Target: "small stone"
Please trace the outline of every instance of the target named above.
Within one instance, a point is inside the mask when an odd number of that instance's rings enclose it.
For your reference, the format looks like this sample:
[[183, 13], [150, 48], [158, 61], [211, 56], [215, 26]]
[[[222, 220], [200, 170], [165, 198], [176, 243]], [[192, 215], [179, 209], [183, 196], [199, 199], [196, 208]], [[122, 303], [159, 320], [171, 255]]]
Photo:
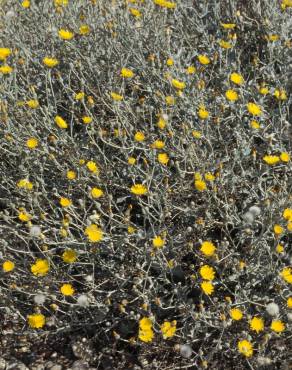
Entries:
[[190, 358], [192, 355], [192, 350], [190, 346], [190, 345], [185, 344], [180, 346], [180, 353], [182, 357], [186, 358]]
[[276, 303], [272, 302], [270, 303], [266, 306], [266, 310], [269, 315], [272, 316], [277, 316], [279, 313], [279, 307]]

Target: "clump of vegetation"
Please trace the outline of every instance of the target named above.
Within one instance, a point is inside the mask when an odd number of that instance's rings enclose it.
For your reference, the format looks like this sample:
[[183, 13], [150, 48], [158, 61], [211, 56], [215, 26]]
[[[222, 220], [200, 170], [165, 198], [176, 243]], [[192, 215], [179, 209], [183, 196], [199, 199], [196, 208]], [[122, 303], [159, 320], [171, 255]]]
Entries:
[[[275, 369], [288, 365], [291, 346], [292, 271], [291, 262], [292, 229], [291, 100], [291, 0], [251, 2], [236, 1], [144, 0], [28, 0], [12, 2], [0, 0], [0, 136], [1, 301], [2, 343], [0, 353], [4, 362], [16, 358], [32, 369], [37, 358], [48, 361], [52, 358], [66, 368], [83, 362], [96, 369], [253, 369], [268, 365]], [[20, 335], [25, 338], [27, 351], [14, 347]]]

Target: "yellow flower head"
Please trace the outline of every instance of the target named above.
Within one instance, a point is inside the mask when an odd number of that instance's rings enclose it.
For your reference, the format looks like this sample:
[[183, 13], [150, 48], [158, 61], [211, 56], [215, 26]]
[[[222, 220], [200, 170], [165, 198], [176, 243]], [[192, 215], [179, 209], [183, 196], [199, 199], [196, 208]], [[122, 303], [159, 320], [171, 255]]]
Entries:
[[2, 61], [6, 60], [6, 58], [10, 56], [11, 52], [11, 49], [7, 48], [0, 48], [0, 60]]
[[283, 218], [288, 221], [292, 221], [292, 208], [286, 208], [283, 212]]
[[247, 340], [243, 340], [238, 342], [238, 348], [239, 352], [245, 356], [246, 357], [251, 357], [253, 354], [253, 347], [251, 343]]
[[169, 158], [167, 154], [168, 153], [159, 153], [157, 157], [159, 163], [164, 164], [162, 165], [167, 165], [168, 161], [169, 163]]
[[164, 339], [167, 339], [173, 337], [176, 331], [176, 324], [177, 322], [175, 320], [171, 322], [167, 321], [166, 321], [162, 324], [160, 328]]
[[282, 234], [284, 232], [284, 228], [280, 225], [279, 224], [275, 224], [273, 228], [275, 234], [278, 235]]
[[194, 74], [196, 71], [196, 70], [195, 66], [191, 65], [192, 66], [188, 66], [186, 70], [186, 73], [190, 75]]
[[165, 99], [166, 104], [170, 106], [174, 105], [175, 103], [175, 98], [172, 96], [166, 96]]
[[138, 18], [142, 16], [142, 14], [138, 9], [134, 8], [129, 8], [130, 13], [134, 16]]
[[221, 23], [221, 26], [225, 29], [234, 29], [236, 25], [237, 24], [231, 23]]
[[172, 79], [171, 84], [172, 82], [172, 86], [179, 90], [183, 90], [186, 86], [185, 83], [176, 79]]
[[212, 242], [208, 241], [204, 241], [201, 245], [200, 251], [206, 256], [213, 256], [216, 250], [216, 248], [214, 244]]
[[258, 121], [254, 120], [253, 119], [250, 123], [251, 128], [255, 129], [255, 130], [260, 128], [260, 125]]
[[134, 157], [129, 157], [128, 160], [128, 164], [130, 165], [134, 165], [136, 162], [136, 158]]
[[208, 118], [209, 116], [209, 112], [206, 110], [204, 106], [201, 106], [198, 111], [198, 115], [200, 119], [204, 120]]
[[85, 24], [84, 24], [80, 26], [79, 29], [79, 34], [83, 36], [85, 36], [89, 34], [91, 30], [89, 26]]
[[205, 55], [199, 55], [198, 57], [198, 61], [203, 65], [208, 65], [210, 63], [210, 59]]
[[197, 179], [199, 180], [195, 180], [195, 182], [194, 182], [196, 190], [200, 191], [201, 192], [207, 189], [207, 186], [204, 180]]
[[273, 155], [267, 155], [263, 157], [264, 162], [265, 162], [270, 165], [274, 165], [278, 163], [280, 160], [279, 156]]
[[117, 93], [113, 92], [110, 93], [110, 94], [113, 100], [116, 101], [121, 101], [123, 100], [123, 96]]
[[56, 7], [59, 6], [67, 6], [69, 1], [70, 0], [54, 0], [54, 4]]
[[264, 322], [262, 318], [258, 317], [254, 317], [249, 321], [250, 329], [258, 333], [262, 331], [263, 331], [264, 327]]
[[280, 154], [280, 158], [282, 162], [286, 162], [286, 163], [290, 161], [290, 157], [289, 153], [285, 152], [283, 152]]
[[31, 136], [28, 140], [27, 138], [26, 145], [29, 149], [33, 149], [37, 147], [38, 145], [38, 140], [36, 138], [32, 137]]
[[172, 9], [176, 8], [176, 3], [172, 2], [173, 1], [163, 0], [153, 0], [154, 4], [155, 4], [161, 7], [165, 8]]
[[154, 248], [162, 248], [164, 246], [165, 242], [166, 241], [159, 236], [157, 236], [153, 238], [152, 243]]
[[61, 197], [60, 200], [60, 205], [65, 208], [66, 207], [68, 207], [72, 205], [72, 201], [70, 199], [63, 197]]
[[9, 74], [13, 71], [13, 68], [7, 65], [4, 65], [0, 66], [0, 73], [4, 75]]
[[45, 316], [41, 314], [37, 313], [33, 313], [35, 314], [28, 315], [28, 323], [31, 328], [42, 328], [45, 324]]
[[204, 281], [200, 284], [201, 288], [206, 295], [212, 295], [212, 294], [214, 291], [214, 287], [211, 281]]
[[193, 133], [192, 134], [194, 138], [198, 139], [202, 137], [202, 135], [200, 131], [195, 130], [191, 132]]
[[250, 102], [247, 104], [247, 108], [250, 114], [256, 116], [260, 116], [262, 114], [262, 110], [260, 106], [254, 103]]
[[121, 77], [126, 78], [130, 78], [134, 77], [134, 72], [131, 70], [127, 68], [124, 67], [122, 68], [120, 73]]
[[225, 95], [227, 99], [227, 100], [232, 101], [237, 101], [238, 99], [238, 93], [235, 91], [230, 89], [226, 91]]
[[207, 265], [203, 265], [200, 269], [200, 273], [201, 277], [205, 280], [211, 281], [214, 280], [215, 276], [215, 272], [213, 268], [213, 267]]
[[242, 76], [243, 75], [241, 75], [238, 73], [235, 72], [231, 74], [230, 77], [230, 81], [231, 81], [237, 85], [241, 85], [244, 84], [244, 80]]
[[34, 99], [33, 99], [26, 101], [26, 104], [29, 108], [34, 109], [38, 108], [39, 107], [39, 103], [38, 100]]
[[2, 263], [2, 268], [4, 272], [10, 272], [14, 270], [15, 266], [14, 262], [7, 260], [8, 261], [4, 261], [3, 265]]
[[287, 307], [290, 309], [292, 309], [292, 296], [290, 297], [288, 297], [287, 302]]
[[149, 318], [145, 317], [139, 321], [139, 332], [138, 336], [141, 341], [146, 342], [150, 342], [153, 340], [154, 334], [153, 330], [152, 329], [152, 322]]
[[162, 118], [164, 117], [159, 117], [157, 124], [158, 128], [162, 130], [166, 127], [167, 123], [166, 119]]
[[93, 173], [97, 173], [99, 172], [98, 169], [97, 164], [93, 161], [88, 161], [86, 165], [87, 169], [91, 172]]
[[55, 122], [59, 128], [64, 129], [65, 129], [69, 126], [68, 125], [66, 122], [61, 116], [57, 115], [55, 118]]
[[220, 40], [219, 43], [220, 47], [224, 49], [230, 49], [232, 46], [233, 45], [229, 42], [224, 40]]
[[280, 275], [287, 283], [292, 284], [292, 271], [291, 267], [285, 267], [285, 269], [284, 267], [280, 273]]
[[138, 142], [141, 142], [145, 140], [145, 136], [143, 132], [139, 131], [137, 132], [136, 132], [134, 136], [134, 140]]
[[65, 263], [74, 263], [77, 259], [77, 254], [74, 250], [70, 249], [68, 249], [64, 251], [62, 255], [62, 258]]
[[147, 317], [142, 317], [144, 318], [140, 319], [139, 324], [139, 328], [143, 330], [148, 330], [152, 328], [152, 321]]
[[26, 9], [30, 7], [30, 0], [23, 0], [21, 4], [23, 8], [27, 8]]
[[241, 310], [237, 308], [232, 308], [229, 312], [232, 319], [236, 321], [238, 321], [242, 319], [243, 318], [243, 314]]
[[66, 174], [66, 176], [68, 180], [72, 180], [76, 179], [76, 175], [77, 176], [75, 171], [71, 170], [68, 170]]
[[49, 264], [47, 260], [43, 259], [37, 259], [35, 263], [31, 266], [31, 272], [36, 276], [44, 276], [48, 273], [49, 269]]
[[278, 320], [273, 320], [270, 327], [274, 332], [279, 333], [283, 332], [285, 329], [285, 325], [282, 321]]
[[84, 232], [90, 242], [100, 242], [103, 238], [103, 233], [102, 229], [97, 226], [98, 225], [92, 224], [88, 226], [87, 226]]
[[166, 61], [167, 66], [173, 66], [174, 64], [174, 60], [172, 58], [168, 58]]
[[72, 296], [74, 293], [74, 289], [72, 285], [70, 284], [63, 284], [60, 288], [61, 293], [65, 296]]
[[85, 93], [83, 92], [79, 92], [75, 94], [74, 99], [78, 101], [84, 99], [85, 95]]
[[165, 144], [164, 142], [160, 140], [157, 140], [150, 146], [154, 149], [160, 149], [164, 148]]
[[31, 216], [31, 215], [24, 211], [20, 211], [18, 215], [19, 220], [23, 221], [21, 222], [26, 222], [30, 221], [32, 217]]
[[22, 179], [18, 181], [17, 186], [17, 187], [26, 189], [27, 190], [31, 190], [33, 189], [33, 185], [29, 180], [25, 179]]
[[92, 117], [88, 116], [83, 116], [82, 119], [83, 123], [86, 124], [90, 124], [92, 121]]
[[95, 187], [93, 187], [91, 191], [91, 196], [94, 198], [99, 198], [103, 196], [104, 192], [103, 193], [102, 189]]
[[131, 193], [135, 194], [136, 195], [144, 195], [148, 193], [148, 190], [146, 186], [142, 184], [136, 184], [131, 187]]
[[48, 67], [51, 68], [52, 68], [58, 65], [59, 63], [59, 61], [55, 58], [54, 58], [47, 57], [43, 58], [43, 64]]
[[74, 33], [68, 30], [64, 29], [60, 29], [58, 32], [59, 37], [64, 40], [70, 40], [74, 37]]

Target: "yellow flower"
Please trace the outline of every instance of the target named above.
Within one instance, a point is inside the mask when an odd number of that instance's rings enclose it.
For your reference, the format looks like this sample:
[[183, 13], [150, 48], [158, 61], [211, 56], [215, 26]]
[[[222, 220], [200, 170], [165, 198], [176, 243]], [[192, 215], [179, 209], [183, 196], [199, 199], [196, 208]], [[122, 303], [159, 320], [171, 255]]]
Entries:
[[76, 261], [77, 257], [77, 253], [75, 251], [71, 249], [68, 249], [64, 251], [62, 255], [62, 258], [65, 263], [74, 263]]
[[121, 70], [120, 75], [125, 78], [132, 78], [134, 75], [133, 71], [127, 68], [123, 67]]
[[147, 330], [152, 328], [152, 322], [149, 318], [145, 317], [141, 318], [143, 319], [140, 319], [139, 323], [139, 327], [144, 330]]
[[11, 53], [11, 49], [9, 48], [0, 48], [0, 60], [3, 61], [8, 57], [9, 57]]
[[212, 295], [212, 294], [214, 291], [214, 287], [211, 281], [204, 281], [200, 284], [201, 288], [206, 295]]
[[193, 137], [197, 139], [201, 138], [202, 135], [201, 132], [200, 132], [196, 130], [192, 131], [192, 133]]
[[166, 104], [170, 106], [174, 105], [175, 103], [175, 98], [172, 96], [166, 96], [165, 99]]
[[168, 153], [159, 153], [157, 157], [159, 163], [164, 164], [162, 165], [167, 165], [168, 161], [169, 163], [169, 158], [167, 154]]
[[92, 224], [88, 226], [87, 226], [84, 232], [90, 242], [98, 242], [102, 240], [103, 238], [103, 231], [101, 230], [102, 229], [96, 226], [98, 225]]
[[149, 318], [145, 317], [139, 321], [139, 332], [138, 336], [141, 341], [146, 342], [150, 342], [153, 340], [154, 334], [153, 330], [152, 329], [152, 322]]
[[159, 117], [157, 124], [158, 128], [162, 130], [166, 127], [167, 123], [167, 122], [163, 117]]
[[65, 296], [72, 296], [74, 293], [74, 289], [72, 285], [70, 284], [63, 284], [60, 288], [61, 293]]
[[160, 140], [157, 140], [150, 146], [154, 149], [160, 149], [164, 148], [165, 144], [164, 142]]
[[270, 328], [277, 333], [280, 333], [284, 331], [285, 329], [285, 325], [282, 321], [278, 320], [273, 320], [271, 324]]
[[29, 149], [33, 149], [37, 147], [38, 145], [38, 140], [36, 138], [32, 137], [28, 139], [27, 138], [26, 144]]
[[74, 37], [74, 33], [68, 30], [64, 29], [60, 29], [58, 32], [59, 37], [64, 40], [70, 40]]
[[145, 136], [143, 132], [139, 131], [137, 132], [136, 132], [134, 136], [134, 140], [138, 142], [141, 142], [145, 140]]
[[129, 234], [134, 234], [136, 230], [133, 226], [128, 226], [127, 231]]
[[72, 201], [70, 199], [63, 197], [61, 197], [60, 200], [60, 205], [65, 208], [66, 207], [68, 207], [72, 205]]
[[93, 188], [92, 188], [91, 192], [91, 196], [94, 198], [101, 198], [99, 197], [103, 196], [104, 193], [103, 192], [100, 188], [95, 187]]
[[242, 76], [243, 75], [241, 75], [238, 73], [235, 72], [231, 74], [230, 77], [230, 81], [231, 81], [237, 85], [241, 85], [244, 84], [244, 80]]
[[128, 160], [128, 164], [130, 165], [134, 165], [136, 162], [136, 158], [132, 157], [129, 157]]
[[232, 308], [229, 312], [232, 319], [236, 321], [238, 321], [242, 319], [243, 318], [243, 314], [241, 310], [237, 308]]
[[171, 58], [168, 58], [166, 62], [167, 66], [173, 66], [174, 62], [175, 61]]
[[76, 172], [72, 170], [68, 170], [66, 174], [67, 179], [72, 180], [76, 179]]
[[198, 61], [203, 65], [208, 65], [210, 63], [210, 59], [205, 55], [199, 55], [198, 57]]
[[284, 232], [284, 228], [280, 225], [279, 224], [275, 224], [273, 228], [275, 234], [278, 235], [282, 234]]
[[57, 6], [66, 6], [68, 5], [68, 1], [70, 0], [54, 0], [54, 5]]
[[196, 71], [196, 70], [195, 66], [191, 65], [192, 66], [188, 66], [186, 70], [186, 73], [190, 75], [195, 73]]
[[69, 126], [68, 125], [64, 119], [60, 116], [57, 115], [55, 118], [55, 122], [59, 128], [64, 129], [65, 129]]
[[292, 284], [292, 271], [290, 267], [285, 267], [280, 273], [280, 275], [287, 283]]
[[285, 152], [283, 152], [280, 154], [280, 158], [282, 162], [286, 162], [286, 163], [290, 161], [290, 157], [289, 153]]
[[267, 87], [263, 86], [259, 89], [259, 93], [263, 95], [267, 95], [269, 93], [269, 89]]
[[23, 2], [21, 4], [22, 7], [26, 9], [30, 7], [30, 0], [23, 0]]
[[254, 103], [250, 102], [247, 104], [247, 108], [249, 112], [249, 113], [255, 116], [260, 116], [262, 113], [261, 107], [258, 105]]
[[186, 86], [185, 83], [176, 79], [172, 79], [171, 84], [172, 82], [172, 86], [179, 90], [183, 90]]
[[15, 263], [9, 260], [5, 261], [4, 261], [2, 265], [2, 268], [4, 272], [9, 272], [13, 271], [15, 267]]
[[85, 36], [89, 34], [90, 32], [91, 31], [89, 26], [85, 24], [84, 24], [80, 26], [79, 29], [79, 33], [80, 35]]
[[271, 155], [267, 155], [263, 157], [263, 159], [267, 164], [272, 165], [277, 164], [280, 160], [279, 156]]
[[5, 74], [10, 74], [13, 70], [13, 68], [7, 65], [2, 65], [0, 68], [0, 73]]
[[49, 264], [47, 260], [43, 259], [37, 259], [35, 263], [31, 266], [31, 272], [36, 276], [44, 276], [48, 273], [49, 269]]
[[280, 254], [284, 252], [284, 248], [283, 245], [279, 244], [276, 246], [276, 252]]
[[209, 116], [209, 112], [206, 110], [204, 106], [201, 106], [198, 111], [198, 115], [200, 119], [204, 120], [208, 118]]
[[196, 190], [200, 191], [201, 192], [207, 189], [207, 185], [206, 185], [205, 181], [201, 180], [195, 180], [195, 182], [194, 182]]
[[228, 90], [227, 90], [225, 94], [226, 98], [230, 101], [237, 101], [238, 99], [238, 93], [235, 91], [230, 89]]
[[250, 123], [250, 126], [254, 129], [259, 129], [260, 127], [260, 125], [258, 121], [254, 120], [253, 119]]
[[176, 320], [172, 321], [173, 322], [166, 321], [162, 324], [160, 328], [164, 339], [167, 339], [173, 337], [176, 331]]
[[257, 332], [258, 333], [262, 331], [263, 331], [264, 327], [264, 322], [262, 318], [258, 317], [254, 317], [249, 321], [250, 329]]
[[221, 23], [221, 26], [225, 29], [234, 29], [236, 25], [237, 24], [231, 23]]
[[283, 218], [288, 221], [292, 221], [292, 209], [290, 208], [286, 208], [283, 212]]
[[239, 352], [245, 356], [246, 357], [251, 357], [253, 354], [253, 347], [251, 343], [247, 340], [243, 340], [238, 342], [238, 348]]
[[88, 124], [92, 122], [92, 117], [88, 116], [84, 116], [83, 115], [82, 120], [84, 124]]
[[31, 220], [31, 218], [32, 218], [30, 214], [29, 214], [24, 211], [20, 211], [18, 215], [19, 220], [24, 221], [22, 222], [27, 222]]
[[154, 4], [158, 5], [158, 6], [170, 9], [172, 9], [176, 8], [176, 3], [172, 2], [173, 1], [163, 0], [153, 0]]
[[33, 188], [33, 184], [29, 181], [26, 179], [22, 179], [18, 181], [17, 186], [17, 187], [21, 188], [25, 188], [27, 190], [32, 190]]
[[26, 104], [29, 108], [34, 109], [38, 108], [39, 107], [39, 103], [38, 100], [33, 99], [28, 101], [27, 100]]
[[138, 18], [142, 16], [142, 14], [138, 9], [134, 8], [129, 8], [130, 13], [134, 16]]
[[287, 100], [287, 95], [285, 90], [283, 89], [276, 89], [274, 93], [274, 96], [279, 100], [283, 100], [281, 101]]
[[154, 248], [162, 248], [164, 246], [165, 242], [166, 241], [159, 236], [157, 236], [152, 239], [152, 244]]
[[110, 94], [113, 100], [116, 101], [121, 101], [123, 100], [123, 96], [117, 93], [113, 92], [110, 93]]
[[287, 302], [287, 307], [290, 309], [292, 309], [292, 297], [288, 297]]
[[289, 221], [287, 224], [287, 230], [290, 232], [292, 232], [292, 221]]
[[214, 280], [215, 276], [215, 272], [213, 268], [213, 267], [207, 265], [203, 265], [200, 269], [200, 273], [201, 277], [205, 280], [211, 281]]
[[31, 328], [42, 328], [45, 324], [46, 320], [44, 315], [43, 314], [35, 313], [34, 314], [28, 315], [28, 323]]
[[132, 186], [130, 190], [132, 191], [130, 192], [136, 195], [144, 195], [148, 193], [148, 191], [147, 187], [142, 184], [136, 184]]
[[94, 173], [98, 173], [99, 171], [97, 165], [94, 161], [88, 161], [86, 165], [87, 169], [91, 172]]
[[215, 177], [212, 173], [208, 172], [204, 175], [204, 176], [207, 181], [214, 181], [215, 179]]
[[216, 249], [215, 245], [211, 242], [210, 241], [206, 241], [201, 244], [201, 248], [200, 249], [203, 254], [207, 256], [211, 256], [215, 253]]
[[233, 45], [229, 42], [224, 40], [220, 40], [219, 43], [220, 47], [224, 49], [230, 49], [232, 46]]
[[48, 67], [52, 68], [58, 65], [59, 63], [59, 61], [57, 59], [48, 57], [44, 57], [46, 58], [43, 58], [43, 64], [47, 66]]

